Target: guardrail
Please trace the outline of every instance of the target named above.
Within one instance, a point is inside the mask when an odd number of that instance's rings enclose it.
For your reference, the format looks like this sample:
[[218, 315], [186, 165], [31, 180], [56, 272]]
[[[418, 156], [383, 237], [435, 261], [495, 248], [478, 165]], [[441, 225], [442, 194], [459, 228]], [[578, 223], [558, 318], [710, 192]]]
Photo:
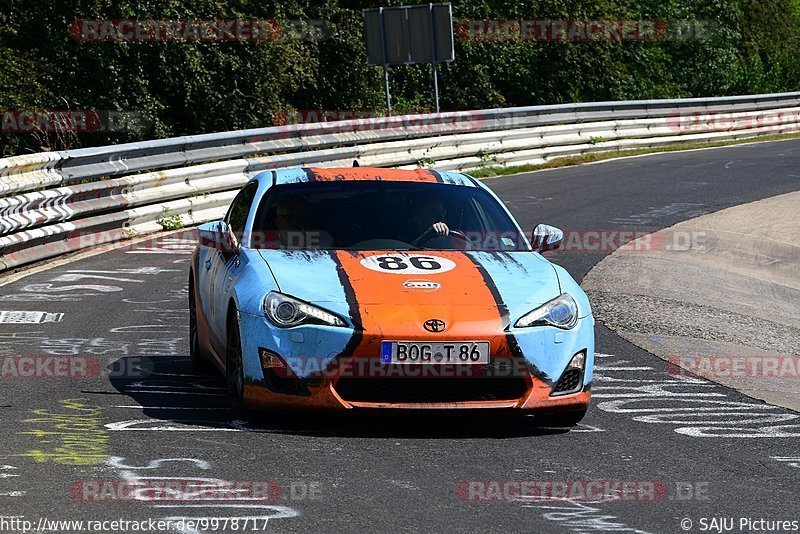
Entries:
[[445, 170], [469, 170], [488, 165], [514, 165], [544, 162], [553, 158], [614, 150], [660, 146], [678, 142], [738, 139], [770, 134], [800, 131], [800, 92], [736, 97], [587, 103], [442, 113], [282, 126], [174, 138], [101, 147], [24, 155], [0, 159], [0, 271], [95, 245], [161, 230], [165, 219], [178, 216], [185, 226], [220, 218], [236, 191], [253, 175], [266, 169], [289, 166], [350, 166], [355, 159], [363, 166], [387, 166], [409, 168], [425, 165]]

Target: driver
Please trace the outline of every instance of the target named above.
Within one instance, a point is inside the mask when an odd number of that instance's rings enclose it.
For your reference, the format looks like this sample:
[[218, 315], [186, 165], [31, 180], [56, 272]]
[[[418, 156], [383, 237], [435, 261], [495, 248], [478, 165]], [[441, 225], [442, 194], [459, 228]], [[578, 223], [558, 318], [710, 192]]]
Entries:
[[446, 210], [443, 203], [440, 199], [434, 197], [422, 200], [417, 208], [413, 210], [413, 214], [411, 219], [413, 234], [419, 236], [410, 243], [415, 246], [419, 246], [424, 243], [438, 237], [448, 236], [451, 232], [448, 226], [444, 221], [446, 214]]

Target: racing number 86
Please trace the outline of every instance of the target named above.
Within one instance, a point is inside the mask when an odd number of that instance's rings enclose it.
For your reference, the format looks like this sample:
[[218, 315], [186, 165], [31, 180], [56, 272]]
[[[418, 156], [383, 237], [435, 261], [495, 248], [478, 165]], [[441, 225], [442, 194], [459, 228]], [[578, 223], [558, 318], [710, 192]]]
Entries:
[[[407, 269], [410, 266], [405, 262], [403, 258], [392, 256], [382, 256], [377, 259], [379, 267], [384, 270], [398, 271]], [[438, 270], [442, 268], [441, 264], [431, 257], [425, 256], [412, 256], [408, 260], [412, 267], [422, 270]]]

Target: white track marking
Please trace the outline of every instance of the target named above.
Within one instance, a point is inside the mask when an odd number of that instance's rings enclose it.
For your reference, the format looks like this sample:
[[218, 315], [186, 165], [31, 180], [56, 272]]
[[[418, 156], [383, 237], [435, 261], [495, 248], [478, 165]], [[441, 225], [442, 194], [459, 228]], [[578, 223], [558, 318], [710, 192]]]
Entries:
[[154, 410], [206, 410], [213, 411], [217, 410], [222, 411], [226, 411], [230, 409], [226, 407], [192, 407], [170, 406], [154, 406], [132, 405], [117, 405], [112, 408], [129, 409]]
[[65, 314], [63, 313], [53, 313], [41, 311], [27, 311], [5, 310], [0, 310], [0, 324], [32, 324], [55, 323], [62, 322]]
[[[638, 423], [675, 425], [673, 431], [682, 435], [698, 438], [734, 439], [743, 438], [800, 438], [800, 423], [800, 415], [775, 406], [753, 402], [740, 402], [729, 400], [729, 392], [724, 388], [710, 381], [691, 377], [673, 376], [649, 366], [618, 366], [629, 361], [618, 359], [612, 354], [600, 354], [595, 355], [606, 360], [606, 366], [598, 365], [595, 369], [600, 372], [592, 378], [599, 383], [593, 389], [592, 397], [600, 401], [595, 407], [601, 411], [626, 415]], [[617, 378], [616, 373], [626, 378]]]
[[594, 368], [599, 371], [644, 371], [653, 370], [653, 368], [644, 366], [640, 367], [612, 367], [598, 366]]

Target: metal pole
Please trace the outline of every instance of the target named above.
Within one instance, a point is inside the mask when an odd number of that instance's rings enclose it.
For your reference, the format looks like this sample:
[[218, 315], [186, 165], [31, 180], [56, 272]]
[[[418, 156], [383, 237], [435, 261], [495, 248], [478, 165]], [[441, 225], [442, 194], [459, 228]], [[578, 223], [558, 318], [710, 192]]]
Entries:
[[385, 88], [386, 102], [388, 115], [391, 116], [392, 112], [391, 103], [390, 92], [389, 77], [387, 65], [384, 62], [383, 68], [384, 74]]
[[431, 34], [431, 40], [432, 64], [434, 84], [435, 102], [435, 109], [436, 113], [440, 113], [439, 97], [438, 80], [437, 57], [438, 56], [436, 46], [436, 28], [434, 23], [433, 4], [429, 2], [429, 15]]
[[432, 66], [433, 66], [434, 87], [435, 95], [435, 108], [436, 114], [440, 112], [439, 94], [438, 83], [438, 73], [437, 64], [435, 61]]
[[385, 89], [387, 109], [388, 116], [392, 115], [390, 92], [389, 77], [387, 64], [384, 19], [383, 15], [384, 7], [379, 7], [380, 31], [380, 37], [381, 41], [383, 65]]

